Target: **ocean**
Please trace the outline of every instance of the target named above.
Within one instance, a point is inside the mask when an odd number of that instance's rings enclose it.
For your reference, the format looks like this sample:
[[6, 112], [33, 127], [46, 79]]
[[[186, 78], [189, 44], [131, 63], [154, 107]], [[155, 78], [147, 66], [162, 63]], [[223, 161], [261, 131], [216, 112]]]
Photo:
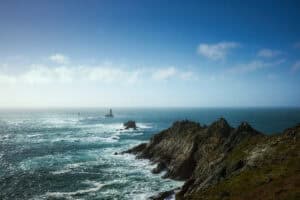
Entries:
[[[0, 110], [0, 199], [69, 199], [142, 200], [161, 192], [181, 186], [183, 182], [160, 178], [163, 174], [152, 174], [150, 170], [156, 167], [146, 160], [136, 159], [133, 155], [123, 154], [115, 155], [115, 152], [122, 152], [140, 143], [148, 141], [152, 135], [172, 125], [174, 121], [187, 119], [196, 121], [207, 125], [223, 116], [234, 127], [238, 126], [240, 122], [247, 121], [255, 128], [267, 134], [275, 134], [300, 122], [300, 108], [178, 108], [174, 109], [160, 108], [113, 108], [115, 118], [104, 118], [109, 109], [89, 109], [58, 109], [10, 110], [6, 109]], [[122, 130], [124, 121], [135, 120], [138, 126], [138, 130]]]

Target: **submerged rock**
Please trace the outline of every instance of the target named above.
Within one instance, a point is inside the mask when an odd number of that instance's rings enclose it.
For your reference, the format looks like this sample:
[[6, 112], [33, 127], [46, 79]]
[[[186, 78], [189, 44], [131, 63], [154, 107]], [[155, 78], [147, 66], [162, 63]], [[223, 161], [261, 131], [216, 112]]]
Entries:
[[171, 197], [175, 194], [174, 190], [172, 190], [168, 191], [162, 192], [157, 195], [150, 197], [149, 200], [167, 200], [165, 199], [171, 200]]
[[158, 164], [152, 171], [152, 173], [156, 174], [160, 173], [166, 169], [167, 167], [167, 165], [165, 163], [162, 162], [158, 163]]
[[[176, 195], [176, 199], [214, 199], [216, 198], [255, 199], [258, 190], [257, 183], [261, 187], [273, 183], [274, 179], [282, 183], [289, 174], [298, 174], [298, 175], [291, 177], [293, 183], [299, 182], [300, 174], [296, 171], [300, 169], [300, 154], [295, 152], [300, 152], [299, 145], [300, 126], [288, 129], [282, 135], [274, 136], [265, 136], [245, 122], [242, 123], [236, 128], [231, 127], [225, 119], [221, 118], [213, 123], [209, 126], [202, 126], [198, 123], [186, 120], [176, 122], [169, 128], [155, 135], [151, 138], [149, 143], [143, 143], [125, 152], [138, 155], [136, 157], [149, 159], [153, 162], [159, 164], [151, 172], [156, 173], [166, 170], [165, 178], [170, 178], [187, 181]], [[295, 186], [293, 187], [286, 187], [282, 194], [287, 195], [294, 194], [299, 187]], [[266, 196], [265, 200], [273, 196], [275, 192], [266, 188], [270, 196]], [[259, 174], [262, 169], [267, 170], [269, 174]], [[277, 190], [280, 185], [272, 185]], [[282, 169], [281, 174], [277, 171]], [[247, 184], [247, 191], [244, 189]], [[228, 189], [223, 190], [224, 187]]]
[[137, 129], [136, 122], [132, 120], [130, 120], [128, 121], [123, 124], [126, 130], [127, 129], [131, 129], [129, 128], [136, 129]]

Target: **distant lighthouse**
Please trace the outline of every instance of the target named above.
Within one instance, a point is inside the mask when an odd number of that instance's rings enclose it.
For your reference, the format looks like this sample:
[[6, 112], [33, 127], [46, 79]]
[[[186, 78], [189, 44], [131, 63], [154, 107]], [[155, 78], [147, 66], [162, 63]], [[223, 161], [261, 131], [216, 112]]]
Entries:
[[113, 109], [110, 109], [108, 114], [105, 115], [105, 117], [114, 117], [112, 110]]

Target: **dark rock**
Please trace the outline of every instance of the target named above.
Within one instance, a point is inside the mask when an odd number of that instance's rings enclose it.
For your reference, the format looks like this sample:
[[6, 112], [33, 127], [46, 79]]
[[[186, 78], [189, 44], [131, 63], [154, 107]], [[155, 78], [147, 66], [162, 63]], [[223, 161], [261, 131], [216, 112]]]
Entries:
[[164, 200], [169, 197], [170, 197], [175, 194], [174, 190], [172, 190], [168, 191], [162, 192], [155, 196], [148, 198], [151, 200]]
[[131, 149], [128, 150], [121, 153], [126, 153], [137, 154], [141, 152], [145, 149], [146, 149], [147, 145], [147, 143], [144, 143], [140, 144]]
[[179, 192], [176, 194], [176, 199], [181, 199], [188, 190], [195, 184], [196, 180], [194, 179], [190, 179], [186, 181]]
[[208, 127], [208, 129], [209, 131], [215, 134], [221, 134], [219, 135], [223, 136], [227, 137], [230, 133], [230, 132], [232, 129], [228, 123], [224, 118], [220, 118], [220, 119], [212, 123], [213, 124]]
[[158, 164], [152, 171], [152, 173], [157, 174], [161, 172], [167, 168], [166, 164], [162, 162], [158, 163]]
[[129, 128], [136, 129], [137, 129], [136, 122], [131, 120], [129, 121], [128, 121], [123, 124], [126, 130], [127, 129], [131, 129]]
[[246, 122], [242, 122], [237, 128], [236, 131], [240, 133], [241, 134], [250, 134], [248, 133], [253, 134], [260, 134], [258, 131], [251, 127], [251, 125]]
[[246, 122], [242, 122], [237, 129], [240, 131], [253, 131], [253, 128]]
[[[299, 140], [300, 126], [285, 130], [283, 135], [273, 136], [265, 136], [253, 128], [246, 122], [241, 123], [237, 128], [232, 128], [223, 117], [208, 126], [202, 126], [198, 123], [186, 120], [176, 122], [169, 128], [153, 136], [148, 144], [144, 143], [137, 146], [125, 152], [135, 154], [140, 158], [150, 159], [154, 163], [158, 164], [156, 168], [151, 171], [154, 173], [159, 173], [164, 170], [166, 170], [165, 178], [170, 178], [178, 180], [187, 180], [176, 196], [177, 199], [192, 199], [198, 196], [203, 190], [203, 195], [207, 195], [205, 192], [207, 188], [213, 187], [219, 183], [230, 180], [233, 177], [242, 173], [246, 170], [252, 170], [251, 173], [256, 170], [260, 169], [265, 163], [276, 162], [287, 162], [281, 160], [282, 156], [277, 155], [281, 151], [270, 150], [270, 148], [274, 148], [278, 146], [283, 147], [279, 145], [271, 145], [276, 141], [281, 144], [284, 142], [288, 144], [286, 148], [292, 148], [291, 145], [299, 145]], [[229, 191], [224, 191], [217, 194], [211, 194], [215, 197], [218, 196], [225, 199], [233, 194]], [[164, 193], [153, 199], [164, 199], [167, 193]], [[290, 157], [297, 159], [297, 151], [293, 150], [294, 156]], [[211, 199], [204, 197], [200, 199]], [[265, 160], [265, 155], [269, 156]], [[262, 183], [266, 183], [265, 179]]]

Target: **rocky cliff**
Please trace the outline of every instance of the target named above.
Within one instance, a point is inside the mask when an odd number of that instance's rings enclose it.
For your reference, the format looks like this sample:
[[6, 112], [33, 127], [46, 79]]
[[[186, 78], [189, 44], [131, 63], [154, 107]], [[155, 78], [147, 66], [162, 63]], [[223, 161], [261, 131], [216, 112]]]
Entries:
[[146, 158], [157, 164], [157, 166], [152, 173], [158, 173], [162, 171], [167, 171], [163, 177], [186, 181], [182, 188], [176, 195], [176, 199], [290, 199], [300, 199], [300, 150], [299, 146], [300, 125], [286, 130], [282, 134], [274, 136], [267, 136], [254, 129], [246, 122], [241, 123], [236, 129], [232, 127], [222, 118], [208, 126], [202, 126], [198, 123], [187, 121], [182, 121], [176, 122], [169, 128], [153, 136], [149, 143], [142, 144], [131, 149], [126, 152], [136, 154], [138, 158]]

